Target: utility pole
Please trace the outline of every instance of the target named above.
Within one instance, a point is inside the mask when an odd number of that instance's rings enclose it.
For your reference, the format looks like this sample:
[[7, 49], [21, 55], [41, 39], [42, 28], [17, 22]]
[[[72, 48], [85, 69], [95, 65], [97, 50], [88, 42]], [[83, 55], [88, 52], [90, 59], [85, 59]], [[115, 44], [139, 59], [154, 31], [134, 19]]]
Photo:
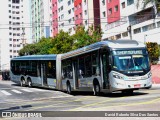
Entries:
[[132, 28], [130, 24], [127, 28], [127, 30], [130, 36], [130, 40], [132, 40]]

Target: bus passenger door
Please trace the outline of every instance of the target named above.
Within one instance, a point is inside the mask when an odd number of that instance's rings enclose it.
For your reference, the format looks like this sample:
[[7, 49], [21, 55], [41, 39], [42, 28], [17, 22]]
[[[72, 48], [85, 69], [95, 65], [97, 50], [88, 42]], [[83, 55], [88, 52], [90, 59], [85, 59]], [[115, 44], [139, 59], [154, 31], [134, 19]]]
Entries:
[[41, 76], [42, 82], [42, 86], [46, 86], [47, 84], [47, 66], [46, 62], [43, 62], [41, 65]]
[[78, 60], [73, 60], [73, 76], [74, 84], [74, 88], [77, 89], [79, 88], [78, 77]]
[[103, 89], [109, 89], [109, 74], [110, 70], [109, 63], [109, 52], [106, 50], [104, 50], [101, 54], [102, 64], [103, 78], [102, 83]]

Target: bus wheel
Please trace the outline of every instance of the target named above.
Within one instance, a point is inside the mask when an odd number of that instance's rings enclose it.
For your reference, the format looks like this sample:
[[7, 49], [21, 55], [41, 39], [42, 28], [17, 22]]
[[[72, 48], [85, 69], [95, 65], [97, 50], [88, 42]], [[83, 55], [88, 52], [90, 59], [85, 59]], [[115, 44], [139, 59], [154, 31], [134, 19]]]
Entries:
[[70, 94], [71, 94], [71, 87], [70, 83], [67, 83], [67, 93]]
[[30, 78], [26, 81], [28, 82], [28, 87], [32, 87], [32, 82]]
[[100, 93], [100, 88], [99, 84], [94, 84], [93, 88], [93, 92], [95, 96], [99, 95]]
[[20, 84], [23, 88], [25, 85], [25, 79], [23, 78], [21, 78]]

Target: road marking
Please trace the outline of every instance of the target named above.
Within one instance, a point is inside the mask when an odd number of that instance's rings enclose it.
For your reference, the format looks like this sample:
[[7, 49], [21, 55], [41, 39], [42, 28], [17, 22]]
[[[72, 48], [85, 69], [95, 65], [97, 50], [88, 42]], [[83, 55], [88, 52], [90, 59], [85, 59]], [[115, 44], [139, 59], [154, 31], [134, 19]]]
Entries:
[[6, 95], [12, 95], [12, 94], [4, 90], [1, 90], [2, 93]]
[[17, 90], [10, 90], [16, 93], [20, 94], [23, 93]]
[[26, 89], [20, 89], [26, 92], [33, 92], [33, 91]]
[[42, 92], [45, 91], [49, 92], [46, 90], [35, 88], [30, 88], [30, 90], [38, 91]]
[[39, 107], [33, 107], [30, 109], [26, 110], [26, 111], [30, 111], [38, 109], [45, 108], [56, 107], [53, 105], [64, 105], [64, 103], [71, 103], [75, 101], [79, 101], [89, 99], [93, 96], [87, 97], [89, 96], [81, 98], [75, 100], [71, 100], [63, 101], [63, 100], [51, 105], [39, 106], [41, 107], [37, 106]]

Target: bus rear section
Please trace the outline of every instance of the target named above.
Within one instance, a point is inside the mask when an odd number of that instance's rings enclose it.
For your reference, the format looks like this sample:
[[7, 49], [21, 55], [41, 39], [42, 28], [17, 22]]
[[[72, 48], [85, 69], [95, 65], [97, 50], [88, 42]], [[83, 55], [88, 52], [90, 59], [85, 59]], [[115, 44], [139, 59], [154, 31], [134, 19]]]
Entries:
[[11, 68], [10, 72], [11, 80], [16, 83], [20, 84], [22, 86], [28, 86], [30, 87], [35, 86], [51, 88], [56, 88], [57, 81], [56, 80], [56, 55], [34, 55], [30, 56], [26, 56], [14, 58], [11, 61]]

